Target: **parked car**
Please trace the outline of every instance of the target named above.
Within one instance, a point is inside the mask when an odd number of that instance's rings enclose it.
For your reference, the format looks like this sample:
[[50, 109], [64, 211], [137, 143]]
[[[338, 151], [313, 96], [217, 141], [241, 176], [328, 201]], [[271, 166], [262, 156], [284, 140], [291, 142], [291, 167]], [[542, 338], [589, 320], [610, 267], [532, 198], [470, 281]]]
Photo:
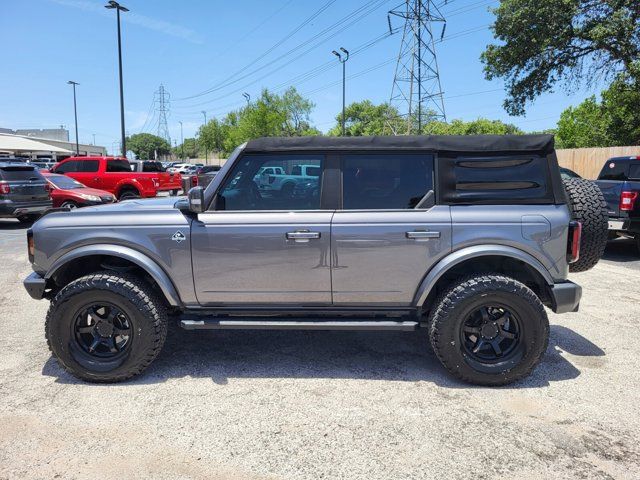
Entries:
[[0, 218], [16, 218], [23, 223], [32, 222], [52, 206], [49, 184], [34, 166], [21, 162], [10, 162], [0, 161]]
[[269, 168], [265, 168], [263, 171], [259, 172], [257, 185], [259, 189], [265, 191], [270, 191], [278, 193], [286, 197], [290, 196], [298, 184], [306, 183], [310, 181], [318, 181], [320, 173], [320, 168], [316, 165], [303, 165], [297, 164], [291, 166], [289, 174], [285, 173], [284, 169], [278, 167], [275, 172], [271, 173]]
[[117, 199], [121, 200], [142, 197], [155, 197], [159, 191], [170, 191], [177, 188], [168, 172], [132, 172], [130, 163], [125, 157], [88, 157], [70, 157], [55, 165], [50, 171], [54, 173], [64, 174], [91, 188], [105, 190], [115, 195]]
[[619, 236], [634, 238], [640, 252], [640, 195], [640, 157], [635, 156], [615, 157], [607, 160], [596, 182], [602, 191], [607, 204], [609, 219], [608, 225], [611, 238]]
[[114, 195], [106, 191], [87, 187], [81, 183], [65, 175], [45, 172], [41, 174], [49, 183], [51, 187], [51, 196], [54, 208], [62, 207], [72, 209], [80, 207], [113, 203], [116, 199]]
[[152, 160], [132, 160], [134, 161], [129, 161], [132, 171], [136, 172], [151, 173], [168, 173], [168, 180], [163, 177], [161, 181], [160, 191], [165, 191], [169, 190], [172, 195], [176, 195], [181, 188], [181, 175], [178, 173], [168, 172], [161, 162]]
[[[573, 188], [565, 192], [550, 135], [517, 135], [507, 136], [290, 137], [251, 140], [235, 150], [208, 188], [193, 187], [185, 200], [159, 199], [45, 215], [28, 234], [29, 256], [34, 272], [23, 282], [31, 297], [51, 299], [45, 330], [50, 349], [62, 367], [83, 380], [99, 382], [121, 381], [141, 373], [157, 356], [165, 340], [170, 319], [190, 330], [214, 329], [409, 330], [428, 328], [431, 345], [444, 367], [461, 380], [484, 385], [501, 385], [526, 377], [544, 356], [548, 344], [549, 324], [544, 306], [557, 313], [578, 311], [582, 288], [568, 280], [568, 272], [586, 270], [596, 263], [570, 210], [584, 211], [587, 228], [602, 207], [598, 198], [576, 196]], [[303, 198], [263, 193], [253, 179], [262, 167], [277, 166], [289, 172], [302, 162], [319, 177], [322, 195]], [[571, 178], [575, 186], [585, 181]]]
[[207, 165], [199, 168], [196, 173], [196, 181], [194, 182], [194, 186], [198, 185], [204, 188], [213, 180], [219, 171], [220, 171], [221, 167], [216, 165]]

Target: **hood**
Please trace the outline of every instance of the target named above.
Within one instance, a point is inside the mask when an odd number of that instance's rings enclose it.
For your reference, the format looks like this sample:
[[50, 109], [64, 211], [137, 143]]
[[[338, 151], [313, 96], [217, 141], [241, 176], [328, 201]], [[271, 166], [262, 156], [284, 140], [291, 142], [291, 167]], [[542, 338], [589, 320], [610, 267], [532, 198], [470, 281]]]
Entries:
[[161, 210], [173, 210], [175, 203], [183, 197], [154, 197], [156, 198], [142, 199], [134, 199], [121, 201], [113, 204], [89, 207], [84, 207], [81, 211], [98, 211], [102, 212], [109, 211], [116, 211], [120, 212], [124, 210], [135, 211], [145, 211], [150, 210], [154, 211]]

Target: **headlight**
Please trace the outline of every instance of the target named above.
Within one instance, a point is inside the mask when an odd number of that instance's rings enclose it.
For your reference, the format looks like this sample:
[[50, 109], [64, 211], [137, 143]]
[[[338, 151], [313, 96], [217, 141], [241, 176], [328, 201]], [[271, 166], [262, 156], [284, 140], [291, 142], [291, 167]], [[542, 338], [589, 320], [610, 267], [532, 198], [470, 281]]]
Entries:
[[86, 200], [91, 201], [100, 202], [101, 200], [101, 198], [97, 196], [94, 195], [80, 194], [80, 197]]

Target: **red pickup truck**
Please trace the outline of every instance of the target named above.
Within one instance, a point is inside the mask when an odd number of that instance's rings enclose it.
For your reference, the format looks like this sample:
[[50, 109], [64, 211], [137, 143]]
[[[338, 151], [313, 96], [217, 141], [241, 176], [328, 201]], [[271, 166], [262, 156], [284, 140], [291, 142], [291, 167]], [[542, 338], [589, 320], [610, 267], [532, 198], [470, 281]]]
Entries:
[[89, 187], [105, 190], [113, 194], [120, 200], [142, 197], [155, 197], [159, 191], [178, 191], [181, 187], [181, 178], [179, 174], [171, 174], [167, 172], [133, 172], [128, 160], [123, 157], [102, 157], [88, 156], [86, 157], [70, 157], [56, 164], [50, 171], [53, 173], [64, 174]]

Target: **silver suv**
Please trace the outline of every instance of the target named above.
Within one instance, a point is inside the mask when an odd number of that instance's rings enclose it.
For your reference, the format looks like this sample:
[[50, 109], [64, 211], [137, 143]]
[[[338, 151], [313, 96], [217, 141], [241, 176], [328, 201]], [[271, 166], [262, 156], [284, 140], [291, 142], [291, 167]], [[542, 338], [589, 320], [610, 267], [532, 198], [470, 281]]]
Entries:
[[[256, 139], [237, 148], [206, 189], [194, 187], [186, 198], [138, 200], [45, 215], [28, 233], [29, 254], [34, 272], [23, 283], [32, 297], [52, 300], [46, 321], [46, 335], [51, 351], [65, 369], [84, 381], [119, 382], [142, 372], [161, 351], [171, 320], [187, 329], [310, 329], [405, 330], [428, 328], [432, 347], [445, 368], [462, 380], [485, 385], [502, 385], [529, 375], [546, 350], [550, 328], [544, 306], [558, 313], [577, 311], [582, 289], [567, 279], [571, 261], [583, 270], [595, 264], [579, 265], [580, 224], [572, 220], [571, 205], [562, 183], [551, 135], [525, 136], [317, 137]], [[306, 189], [261, 189], [256, 181], [268, 167], [290, 174], [302, 165], [317, 176]]]

